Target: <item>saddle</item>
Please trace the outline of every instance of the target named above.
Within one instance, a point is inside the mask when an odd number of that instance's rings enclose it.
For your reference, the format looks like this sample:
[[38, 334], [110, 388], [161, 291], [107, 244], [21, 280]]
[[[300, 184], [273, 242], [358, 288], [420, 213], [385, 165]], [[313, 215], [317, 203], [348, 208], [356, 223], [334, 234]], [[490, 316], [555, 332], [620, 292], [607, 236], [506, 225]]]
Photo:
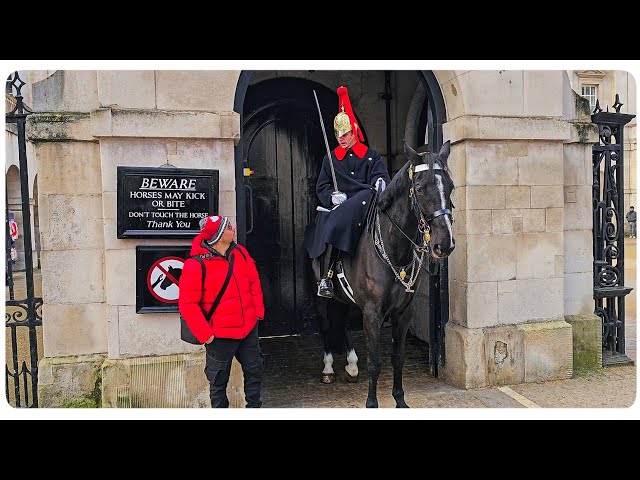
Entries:
[[[346, 296], [355, 304], [354, 293], [344, 272], [343, 264], [340, 255], [335, 263], [335, 274], [342, 289]], [[373, 235], [373, 230], [374, 228], [376, 215], [378, 211], [377, 202], [379, 196], [381, 192], [374, 190], [374, 194], [370, 203], [365, 218], [365, 228], [363, 234], [363, 236], [365, 232], [370, 235]]]

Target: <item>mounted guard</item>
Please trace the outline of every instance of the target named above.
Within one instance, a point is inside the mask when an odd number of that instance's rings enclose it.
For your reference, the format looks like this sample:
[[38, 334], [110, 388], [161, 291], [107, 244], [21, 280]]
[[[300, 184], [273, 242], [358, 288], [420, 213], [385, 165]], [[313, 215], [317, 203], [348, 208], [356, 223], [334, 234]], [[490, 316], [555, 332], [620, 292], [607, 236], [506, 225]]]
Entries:
[[314, 221], [308, 225], [305, 231], [304, 243], [310, 257], [320, 259], [320, 278], [317, 295], [326, 298], [333, 298], [333, 282], [334, 266], [342, 250], [353, 256], [365, 225], [365, 218], [376, 190], [382, 191], [391, 180], [378, 152], [364, 144], [364, 137], [355, 117], [346, 87], [342, 86], [337, 89], [339, 101], [338, 112], [334, 119], [334, 132], [339, 144], [332, 152], [330, 151], [321, 113], [318, 107], [327, 153], [324, 157], [316, 186], [316, 191], [320, 204]]

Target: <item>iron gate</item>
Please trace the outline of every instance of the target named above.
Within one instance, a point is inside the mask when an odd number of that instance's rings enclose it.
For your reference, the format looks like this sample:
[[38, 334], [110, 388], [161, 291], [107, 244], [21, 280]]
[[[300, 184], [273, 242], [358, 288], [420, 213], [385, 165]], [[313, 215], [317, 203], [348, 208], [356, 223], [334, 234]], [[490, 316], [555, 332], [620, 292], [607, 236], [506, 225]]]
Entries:
[[[18, 228], [18, 241], [22, 238], [25, 264], [24, 279], [24, 286], [16, 287], [11, 251], [14, 242], [10, 230], [8, 196], [7, 190], [5, 218], [6, 228], [6, 279], [8, 290], [5, 318], [6, 326], [6, 361], [5, 378], [6, 396], [9, 404], [16, 407], [38, 407], [38, 332], [36, 328], [42, 325], [41, 309], [42, 305], [42, 298], [35, 297], [33, 263], [33, 254], [29, 194], [25, 126], [27, 117], [31, 112], [24, 103], [21, 91], [26, 84], [15, 71], [6, 81], [7, 124], [15, 124], [18, 143], [20, 178], [21, 211], [22, 215], [21, 224]], [[27, 296], [22, 299], [15, 300], [16, 291]], [[25, 340], [29, 345], [24, 345]]]
[[593, 165], [593, 296], [595, 303], [595, 312], [602, 320], [602, 333], [603, 365], [633, 363], [625, 353], [625, 296], [631, 292], [632, 288], [624, 286], [624, 203], [623, 199], [624, 179], [624, 151], [623, 138], [624, 126], [633, 119], [635, 115], [620, 113], [621, 104], [617, 93], [613, 107], [617, 112], [602, 111], [597, 101], [591, 120], [598, 126], [599, 142], [593, 146], [592, 155]]

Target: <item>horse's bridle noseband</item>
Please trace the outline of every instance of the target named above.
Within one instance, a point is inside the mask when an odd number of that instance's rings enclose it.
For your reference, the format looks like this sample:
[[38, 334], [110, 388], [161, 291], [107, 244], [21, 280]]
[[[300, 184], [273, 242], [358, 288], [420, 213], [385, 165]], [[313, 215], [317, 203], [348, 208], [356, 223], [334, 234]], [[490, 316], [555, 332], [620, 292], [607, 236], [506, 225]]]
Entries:
[[[443, 215], [449, 215], [451, 221], [453, 224], [453, 215], [450, 209], [446, 208], [438, 210], [426, 217], [424, 215], [416, 199], [414, 186], [415, 184], [414, 178], [414, 173], [420, 173], [418, 172], [429, 170], [429, 165], [425, 164], [420, 164], [413, 169], [413, 164], [410, 164], [408, 174], [411, 184], [409, 195], [411, 199], [412, 207], [417, 218], [419, 226], [419, 230], [424, 233], [428, 233], [429, 229], [430, 229], [429, 224], [436, 218]], [[445, 170], [438, 164], [434, 163], [433, 168], [435, 170]]]
[[[393, 265], [385, 250], [379, 223], [379, 214], [377, 208], [375, 215], [375, 227], [372, 232], [375, 250], [379, 257], [389, 265], [397, 280], [404, 286], [407, 292], [413, 292], [412, 288], [417, 279], [422, 267], [424, 254], [429, 251], [430, 232], [430, 228], [429, 224], [437, 217], [445, 215], [449, 215], [452, 224], [453, 222], [453, 217], [451, 209], [446, 208], [438, 210], [434, 212], [425, 218], [421, 208], [416, 199], [414, 188], [415, 184], [413, 179], [414, 171], [413, 164], [409, 164], [408, 175], [411, 182], [411, 186], [409, 190], [409, 195], [414, 212], [418, 221], [418, 238], [414, 241], [397, 225], [386, 210], [384, 212], [390, 221], [410, 242], [414, 251], [411, 263], [405, 267], [397, 267]], [[420, 164], [415, 168], [415, 172], [419, 172], [430, 169], [428, 164]], [[427, 265], [427, 270], [431, 276], [437, 274], [439, 264], [436, 262], [433, 272]], [[433, 163], [433, 170], [444, 170], [439, 164]], [[411, 267], [408, 280], [404, 280], [407, 275], [405, 268]], [[453, 204], [449, 198], [452, 208], [454, 208]], [[421, 241], [422, 245], [417, 244]]]

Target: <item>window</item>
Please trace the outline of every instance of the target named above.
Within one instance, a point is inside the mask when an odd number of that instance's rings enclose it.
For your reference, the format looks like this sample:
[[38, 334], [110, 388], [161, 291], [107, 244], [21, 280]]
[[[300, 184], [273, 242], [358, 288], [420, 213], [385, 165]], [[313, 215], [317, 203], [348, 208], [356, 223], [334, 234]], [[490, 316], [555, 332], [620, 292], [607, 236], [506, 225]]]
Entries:
[[597, 99], [597, 85], [584, 85], [581, 87], [582, 91], [581, 95], [589, 100], [590, 111], [593, 111], [595, 107]]

